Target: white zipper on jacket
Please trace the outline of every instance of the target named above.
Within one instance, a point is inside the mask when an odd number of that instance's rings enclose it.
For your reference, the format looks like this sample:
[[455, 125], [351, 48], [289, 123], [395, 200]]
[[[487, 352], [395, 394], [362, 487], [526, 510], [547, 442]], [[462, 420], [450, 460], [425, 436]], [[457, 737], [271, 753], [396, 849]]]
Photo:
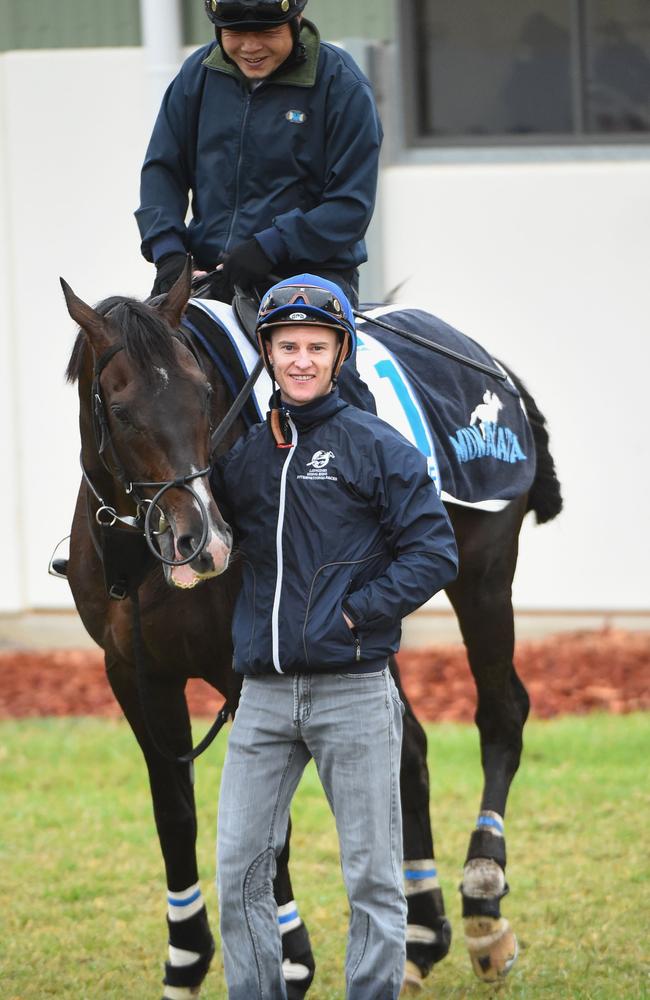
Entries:
[[281, 595], [283, 574], [283, 556], [282, 539], [286, 501], [286, 482], [289, 465], [295, 452], [298, 438], [297, 429], [289, 416], [288, 423], [291, 430], [291, 447], [288, 451], [281, 475], [277, 525], [276, 532], [276, 555], [277, 571], [275, 592], [272, 613], [272, 652], [274, 669], [279, 673], [283, 674], [280, 664], [279, 651], [279, 611]]

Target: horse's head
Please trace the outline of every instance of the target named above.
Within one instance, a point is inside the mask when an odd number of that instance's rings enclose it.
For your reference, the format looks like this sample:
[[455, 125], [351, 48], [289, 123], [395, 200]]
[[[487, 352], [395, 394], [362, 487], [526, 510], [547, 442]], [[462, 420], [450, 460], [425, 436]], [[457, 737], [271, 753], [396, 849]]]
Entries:
[[68, 369], [68, 378], [80, 382], [82, 451], [85, 466], [100, 476], [114, 508], [123, 511], [137, 503], [140, 515], [156, 500], [147, 520], [147, 529], [157, 527], [156, 539], [168, 584], [188, 588], [227, 569], [233, 535], [221, 516], [209, 488], [211, 422], [213, 414], [211, 386], [196, 356], [177, 333], [190, 293], [190, 264], [167, 295], [154, 306], [128, 299], [113, 299], [93, 308], [77, 297], [66, 281], [61, 280], [68, 310], [81, 329]]

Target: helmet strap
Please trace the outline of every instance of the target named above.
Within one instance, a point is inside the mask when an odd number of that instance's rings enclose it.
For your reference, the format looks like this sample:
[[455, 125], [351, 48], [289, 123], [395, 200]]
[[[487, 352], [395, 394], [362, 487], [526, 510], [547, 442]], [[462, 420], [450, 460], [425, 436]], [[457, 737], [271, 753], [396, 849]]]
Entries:
[[258, 331], [257, 338], [260, 351], [265, 367], [271, 379], [272, 387], [271, 407], [269, 421], [270, 428], [278, 448], [287, 448], [291, 447], [291, 441], [288, 442], [282, 425], [281, 412], [281, 408], [273, 405], [276, 394], [276, 383], [273, 366], [268, 354], [266, 338]]
[[271, 429], [277, 448], [282, 448], [286, 449], [292, 447], [292, 443], [286, 439], [282, 426], [281, 410], [277, 407], [273, 407], [270, 412], [270, 423]]
[[337, 383], [339, 374], [343, 363], [347, 356], [348, 352], [350, 339], [348, 331], [344, 329], [339, 348], [334, 364], [332, 376], [332, 384], [334, 388]]
[[304, 44], [300, 42], [301, 26], [300, 18], [296, 15], [289, 23], [293, 38], [293, 48], [291, 53], [285, 62], [284, 67], [288, 68], [293, 66], [302, 64], [306, 59], [306, 48]]

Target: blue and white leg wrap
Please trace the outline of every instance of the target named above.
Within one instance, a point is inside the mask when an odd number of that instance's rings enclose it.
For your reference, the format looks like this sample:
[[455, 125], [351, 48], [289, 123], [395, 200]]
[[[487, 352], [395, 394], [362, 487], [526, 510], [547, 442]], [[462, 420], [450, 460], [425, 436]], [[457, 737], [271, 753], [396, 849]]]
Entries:
[[287, 933], [299, 927], [302, 923], [298, 910], [297, 905], [293, 899], [289, 902], [278, 907], [278, 923], [281, 935], [283, 936]]
[[479, 813], [476, 825], [477, 830], [489, 832], [495, 836], [504, 838], [504, 822], [502, 817], [498, 813], [487, 810]]
[[[464, 868], [462, 887], [463, 896], [481, 900], [495, 900], [495, 914], [498, 910], [498, 901], [507, 891], [504, 868], [506, 860], [505, 847], [504, 822], [502, 817], [494, 811], [486, 810], [480, 812], [470, 843], [470, 852]], [[471, 915], [468, 910], [464, 915]]]
[[168, 912], [168, 916], [171, 922], [179, 922], [187, 919], [201, 910], [204, 906], [204, 902], [199, 883], [197, 883], [180, 892], [175, 892], [168, 890], [167, 894]]
[[407, 897], [439, 888], [438, 875], [434, 859], [419, 859], [417, 860], [404, 860], [403, 865], [404, 892]]
[[[299, 914], [296, 902], [292, 900], [278, 907], [278, 924], [282, 937], [303, 926], [302, 920]], [[285, 982], [310, 983], [314, 971], [301, 962], [292, 961], [290, 957], [285, 957], [282, 964], [283, 974]]]
[[[168, 917], [171, 923], [179, 923], [192, 917], [203, 908], [204, 904], [199, 882], [180, 892], [168, 891], [167, 895], [168, 911]], [[169, 944], [169, 964], [177, 968], [181, 968], [191, 965], [201, 957], [200, 953], [175, 947]], [[167, 985], [164, 994], [165, 1000], [188, 1000], [199, 995], [197, 990], [186, 987], [175, 987]]]
[[[418, 895], [440, 889], [437, 870], [434, 859], [418, 859], [416, 860], [404, 860], [403, 867], [404, 892], [408, 901]], [[406, 934], [406, 944], [432, 946], [438, 942], [438, 935], [434, 929], [422, 923], [416, 923], [409, 919]], [[410, 917], [413, 909], [409, 907]]]

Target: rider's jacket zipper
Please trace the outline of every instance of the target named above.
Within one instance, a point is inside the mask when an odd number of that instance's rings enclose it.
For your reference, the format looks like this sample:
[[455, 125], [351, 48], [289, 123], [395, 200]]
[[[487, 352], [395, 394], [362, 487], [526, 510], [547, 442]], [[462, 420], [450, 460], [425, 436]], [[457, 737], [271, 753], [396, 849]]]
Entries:
[[361, 658], [361, 641], [355, 627], [355, 629], [352, 630], [354, 639], [355, 649], [355, 661], [359, 662]]
[[249, 92], [246, 97], [245, 105], [240, 128], [239, 139], [239, 147], [235, 175], [235, 194], [231, 220], [223, 252], [227, 253], [230, 249], [230, 243], [234, 229], [239, 210], [240, 185], [241, 163], [242, 165], [244, 135], [253, 95], [253, 92]]
[[283, 576], [283, 547], [282, 542], [283, 530], [286, 507], [286, 484], [288, 469], [296, 448], [298, 440], [297, 428], [289, 416], [287, 416], [287, 423], [291, 433], [291, 446], [287, 451], [281, 474], [276, 535], [276, 583], [272, 613], [272, 652], [274, 669], [279, 673], [283, 673], [280, 663], [279, 646], [279, 615]]

